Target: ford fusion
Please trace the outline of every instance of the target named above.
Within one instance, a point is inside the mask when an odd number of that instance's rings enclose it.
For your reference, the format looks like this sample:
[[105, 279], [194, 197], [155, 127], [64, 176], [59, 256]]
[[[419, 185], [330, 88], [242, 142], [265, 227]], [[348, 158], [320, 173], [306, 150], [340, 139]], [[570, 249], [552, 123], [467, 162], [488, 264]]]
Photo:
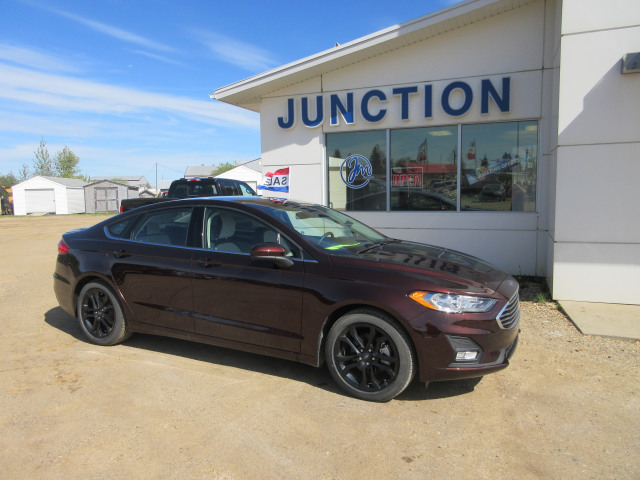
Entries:
[[79, 326], [90, 341], [100, 345], [113, 345], [123, 341], [133, 332], [163, 335], [293, 360], [316, 366], [326, 365], [338, 385], [352, 396], [369, 401], [388, 401], [404, 391], [415, 376], [422, 382], [478, 377], [506, 368], [517, 344], [519, 315], [518, 284], [514, 278], [482, 260], [448, 249], [389, 238], [344, 214], [322, 206], [250, 197], [176, 200], [141, 208], [110, 218], [89, 228], [67, 232], [59, 242], [53, 289], [62, 308], [79, 319]]

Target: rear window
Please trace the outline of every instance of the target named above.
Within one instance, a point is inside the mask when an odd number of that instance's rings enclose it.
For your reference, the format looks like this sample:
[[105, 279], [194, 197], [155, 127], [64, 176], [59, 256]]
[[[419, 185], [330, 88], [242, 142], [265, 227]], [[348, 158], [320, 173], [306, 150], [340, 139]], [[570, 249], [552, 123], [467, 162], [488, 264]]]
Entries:
[[140, 216], [130, 216], [123, 220], [113, 222], [106, 226], [105, 228], [109, 236], [117, 238], [124, 238], [125, 234], [127, 234], [131, 227]]
[[195, 197], [206, 197], [220, 195], [220, 193], [213, 182], [187, 181], [187, 182], [176, 184], [173, 187], [172, 196], [180, 198]]

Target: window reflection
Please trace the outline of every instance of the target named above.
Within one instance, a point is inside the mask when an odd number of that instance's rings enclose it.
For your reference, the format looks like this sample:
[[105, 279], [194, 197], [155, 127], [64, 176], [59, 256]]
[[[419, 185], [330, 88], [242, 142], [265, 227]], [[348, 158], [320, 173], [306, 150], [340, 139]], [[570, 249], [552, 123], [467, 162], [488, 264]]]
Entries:
[[[461, 152], [458, 152], [458, 126], [448, 126], [391, 130], [387, 147], [387, 131], [375, 131], [328, 134], [326, 138], [329, 194], [329, 205], [337, 210], [356, 211], [435, 211], [477, 210], [534, 212], [536, 208], [538, 121], [524, 121], [467, 125], [461, 126]], [[387, 148], [390, 153], [387, 166]], [[461, 174], [458, 178], [458, 160]]]
[[[327, 135], [327, 149], [329, 172], [329, 205], [336, 210], [359, 211], [373, 210], [386, 211], [386, 192], [387, 184], [386, 131], [368, 131], [364, 132], [343, 133]], [[358, 156], [363, 157], [369, 162], [370, 172], [367, 172], [366, 161], [359, 158], [348, 161], [351, 156]]]
[[499, 211], [535, 211], [537, 175], [537, 150], [538, 132], [536, 121], [467, 125], [462, 126], [462, 145], [461, 206], [466, 208]]
[[449, 127], [419, 128], [395, 130], [390, 132], [391, 200], [390, 210], [404, 211], [411, 210], [457, 210], [457, 127]]

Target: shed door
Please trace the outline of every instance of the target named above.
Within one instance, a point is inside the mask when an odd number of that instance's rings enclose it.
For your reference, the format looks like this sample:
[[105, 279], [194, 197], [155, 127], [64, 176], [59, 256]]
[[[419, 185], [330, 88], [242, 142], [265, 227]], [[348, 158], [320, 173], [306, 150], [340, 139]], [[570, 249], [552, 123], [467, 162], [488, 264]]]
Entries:
[[112, 212], [118, 210], [118, 187], [109, 187], [105, 188], [97, 187], [95, 190], [95, 212]]
[[55, 194], [54, 189], [27, 189], [25, 192], [26, 212], [27, 214], [34, 213], [56, 213], [55, 198]]

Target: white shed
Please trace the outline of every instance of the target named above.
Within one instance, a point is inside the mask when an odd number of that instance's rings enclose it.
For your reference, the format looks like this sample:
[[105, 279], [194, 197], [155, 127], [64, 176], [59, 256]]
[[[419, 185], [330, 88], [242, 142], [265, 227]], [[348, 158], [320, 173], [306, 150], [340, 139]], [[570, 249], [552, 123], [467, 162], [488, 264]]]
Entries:
[[222, 178], [233, 179], [246, 182], [250, 187], [257, 191], [257, 187], [258, 183], [262, 181], [262, 173], [242, 165], [238, 166], [221, 174], [215, 177]]
[[36, 213], [49, 213], [62, 214], [85, 213], [85, 201], [84, 186], [88, 182], [78, 179], [55, 177], [36, 176], [13, 186], [14, 210], [14, 215], [26, 215]]

